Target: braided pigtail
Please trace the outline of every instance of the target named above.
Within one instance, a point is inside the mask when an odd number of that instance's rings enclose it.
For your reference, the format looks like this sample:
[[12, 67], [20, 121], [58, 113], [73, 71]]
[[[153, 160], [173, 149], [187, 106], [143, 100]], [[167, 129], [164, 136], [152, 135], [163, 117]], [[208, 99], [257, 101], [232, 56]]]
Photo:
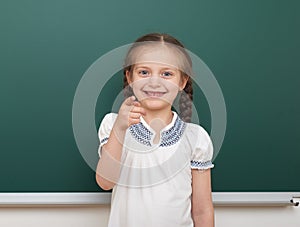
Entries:
[[180, 96], [179, 103], [180, 117], [183, 121], [187, 122], [191, 122], [192, 112], [192, 108], [193, 92], [192, 81], [190, 77], [189, 76], [185, 87], [181, 93]]

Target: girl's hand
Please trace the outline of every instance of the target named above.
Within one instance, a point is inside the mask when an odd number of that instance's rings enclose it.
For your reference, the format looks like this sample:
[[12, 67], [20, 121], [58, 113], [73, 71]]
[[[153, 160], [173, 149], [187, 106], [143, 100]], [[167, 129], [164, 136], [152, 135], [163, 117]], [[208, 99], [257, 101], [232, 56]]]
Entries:
[[124, 131], [130, 126], [134, 124], [136, 124], [140, 122], [140, 117], [146, 115], [146, 111], [145, 110], [137, 100], [136, 102], [136, 98], [133, 96], [131, 96], [124, 101], [120, 108], [117, 119], [116, 120], [115, 126], [119, 129]]

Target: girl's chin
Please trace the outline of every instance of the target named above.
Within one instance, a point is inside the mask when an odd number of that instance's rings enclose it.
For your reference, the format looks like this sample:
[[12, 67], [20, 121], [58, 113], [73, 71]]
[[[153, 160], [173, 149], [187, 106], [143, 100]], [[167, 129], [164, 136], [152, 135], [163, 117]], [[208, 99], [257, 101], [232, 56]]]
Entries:
[[160, 99], [145, 99], [141, 101], [140, 101], [143, 107], [151, 110], [156, 110], [163, 109], [169, 106], [170, 106], [172, 105], [168, 102], [164, 100]]

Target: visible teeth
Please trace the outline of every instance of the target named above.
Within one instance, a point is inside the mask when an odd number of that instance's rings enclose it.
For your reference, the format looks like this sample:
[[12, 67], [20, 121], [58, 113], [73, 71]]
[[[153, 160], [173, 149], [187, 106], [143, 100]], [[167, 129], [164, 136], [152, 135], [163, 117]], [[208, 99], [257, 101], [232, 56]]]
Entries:
[[147, 93], [146, 91], [147, 95], [152, 96], [159, 97], [163, 95], [165, 93], [161, 92], [155, 92], [147, 91]]

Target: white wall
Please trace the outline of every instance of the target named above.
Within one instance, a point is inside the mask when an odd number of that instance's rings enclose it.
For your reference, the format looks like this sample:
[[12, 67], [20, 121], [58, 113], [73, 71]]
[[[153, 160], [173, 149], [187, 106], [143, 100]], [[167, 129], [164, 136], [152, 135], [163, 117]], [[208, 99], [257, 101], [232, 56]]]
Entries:
[[[84, 227], [106, 227], [109, 213], [109, 206], [104, 206], [96, 205], [94, 206], [51, 206], [15, 207], [0, 207], [0, 226], [3, 227]], [[294, 207], [290, 206], [282, 207], [228, 207], [216, 206], [215, 209], [216, 223], [216, 227], [300, 227], [300, 207]]]

